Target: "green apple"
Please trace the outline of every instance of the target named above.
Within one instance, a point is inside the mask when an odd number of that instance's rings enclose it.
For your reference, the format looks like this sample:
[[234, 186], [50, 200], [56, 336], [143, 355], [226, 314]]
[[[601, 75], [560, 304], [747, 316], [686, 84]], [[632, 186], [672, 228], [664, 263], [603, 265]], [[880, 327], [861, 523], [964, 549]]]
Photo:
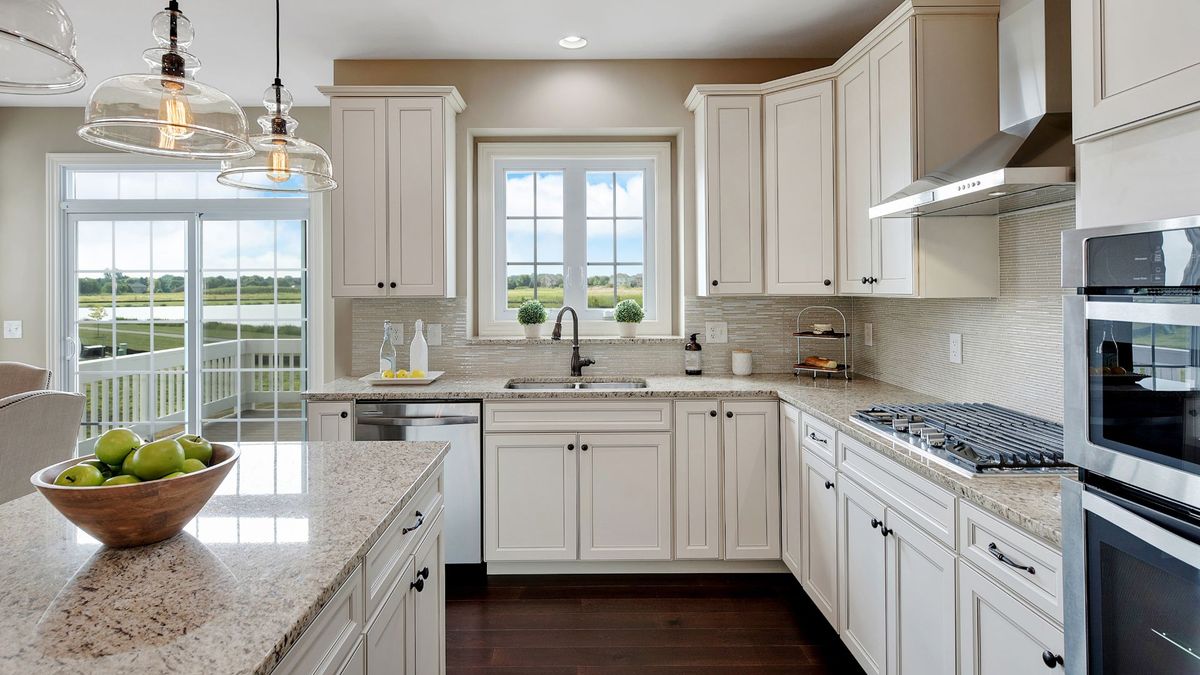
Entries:
[[105, 479], [100, 470], [93, 466], [86, 464], [80, 464], [71, 467], [60, 473], [53, 483], [56, 485], [74, 487], [89, 487], [102, 485]]
[[213, 451], [211, 443], [207, 440], [197, 435], [183, 435], [177, 439], [180, 444], [184, 448], [186, 459], [196, 459], [202, 462], [207, 466], [211, 463]]
[[111, 477], [114, 473], [113, 468], [106, 463], [95, 459], [90, 460], [86, 460], [80, 463], [80, 464], [93, 466], [98, 469], [105, 478]]
[[134, 475], [143, 480], [155, 480], [180, 471], [185, 460], [184, 448], [174, 439], [166, 438], [143, 445], [133, 453], [132, 468]]
[[193, 473], [208, 468], [203, 461], [193, 458], [189, 458], [184, 461], [181, 471], [185, 473]]
[[178, 478], [183, 477], [187, 475], [184, 471], [177, 471], [162, 477], [162, 480], [166, 480]]
[[118, 475], [136, 476], [133, 470], [133, 458], [135, 453], [129, 453], [122, 462], [118, 472]]
[[94, 447], [94, 451], [97, 459], [107, 464], [116, 466], [121, 465], [124, 458], [143, 444], [142, 439], [129, 428], [115, 428], [104, 433], [97, 441]]
[[135, 476], [131, 475], [117, 475], [119, 476], [114, 476], [104, 481], [103, 486], [112, 486], [134, 484], [143, 482]]

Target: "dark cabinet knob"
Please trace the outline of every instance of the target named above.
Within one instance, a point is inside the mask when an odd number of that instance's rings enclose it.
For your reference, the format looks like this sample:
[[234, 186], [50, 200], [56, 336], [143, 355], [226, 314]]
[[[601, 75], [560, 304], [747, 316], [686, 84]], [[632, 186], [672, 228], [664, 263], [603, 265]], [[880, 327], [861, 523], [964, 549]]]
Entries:
[[587, 444], [582, 444], [581, 447], [581, 451], [585, 452], [588, 451], [589, 447]]
[[709, 413], [711, 417], [717, 417], [718, 414], [716, 410], [713, 410]]
[[568, 451], [572, 451], [575, 449], [575, 445], [572, 443], [567, 445], [567, 449]]
[[1047, 650], [1042, 653], [1042, 661], [1047, 667], [1052, 669], [1065, 663], [1061, 655], [1057, 655], [1050, 651]]
[[879, 528], [883, 523], [877, 519], [873, 518], [870, 520], [872, 528]]
[[343, 420], [344, 419], [348, 418], [348, 412], [344, 411], [343, 410], [340, 414], [340, 416]]
[[861, 278], [861, 282], [864, 286], [865, 285], [869, 283], [868, 278], [864, 276], [864, 277]]
[[724, 414], [726, 414], [726, 417], [731, 419], [734, 417], [734, 413], [732, 411], [728, 411]]
[[830, 489], [834, 488], [835, 484], [831, 481], [826, 481], [824, 484], [825, 489]]
[[886, 537], [893, 533], [893, 530], [889, 528], [885, 527], [884, 526], [881, 530], [881, 535], [885, 537]]
[[384, 283], [382, 282], [378, 282], [377, 285], [377, 287], [381, 289], [384, 288]]
[[714, 287], [718, 286], [719, 284], [718, 280], [712, 280], [711, 285]]
[[823, 285], [827, 287], [832, 285], [832, 281], [830, 279], [826, 279], [823, 281]]
[[878, 278], [874, 277], [870, 277], [869, 279], [868, 277], [868, 283], [872, 285], [878, 283]]
[[422, 579], [428, 579], [430, 572], [428, 566], [417, 572], [417, 576]]
[[396, 282], [390, 282], [390, 288], [396, 288], [397, 286]]
[[414, 589], [419, 593], [423, 591], [425, 586], [425, 582], [423, 578], [419, 578], [410, 584], [410, 588]]

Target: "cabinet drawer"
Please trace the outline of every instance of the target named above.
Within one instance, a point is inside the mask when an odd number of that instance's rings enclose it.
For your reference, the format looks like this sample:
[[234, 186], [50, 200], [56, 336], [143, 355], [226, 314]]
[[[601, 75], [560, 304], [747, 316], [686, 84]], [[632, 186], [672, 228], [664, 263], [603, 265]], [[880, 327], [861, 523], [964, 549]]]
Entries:
[[955, 548], [956, 532], [955, 498], [953, 494], [939, 487], [846, 435], [841, 433], [838, 439], [839, 469], [873, 491], [893, 508], [949, 548]]
[[369, 620], [376, 614], [412, 552], [442, 505], [443, 498], [440, 479], [431, 481], [405, 508], [368, 552], [363, 561], [363, 597], [365, 601], [365, 615]]
[[362, 598], [362, 573], [359, 567], [333, 596], [288, 652], [274, 672], [278, 675], [332, 675], [337, 674], [355, 648], [363, 629], [364, 621]]
[[623, 400], [566, 401], [562, 400], [539, 400], [485, 403], [485, 433], [501, 432], [562, 431], [574, 432], [631, 431], [669, 431], [671, 427], [671, 400], [630, 399]]
[[959, 532], [960, 554], [990, 576], [994, 581], [1042, 611], [1060, 624], [1063, 620], [1062, 553], [1042, 543], [1024, 532], [975, 506], [964, 502], [959, 513]]
[[803, 440], [803, 446], [832, 465], [836, 465], [837, 432], [832, 426], [805, 413], [802, 418], [803, 424], [802, 434]]

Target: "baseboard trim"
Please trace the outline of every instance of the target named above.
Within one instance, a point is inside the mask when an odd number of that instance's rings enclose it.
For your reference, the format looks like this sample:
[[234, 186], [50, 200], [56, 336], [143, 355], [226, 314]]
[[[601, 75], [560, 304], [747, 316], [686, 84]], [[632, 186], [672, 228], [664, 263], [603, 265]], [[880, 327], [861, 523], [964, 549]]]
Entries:
[[675, 574], [698, 573], [791, 573], [781, 560], [746, 561], [702, 560], [676, 560], [670, 561], [546, 561], [525, 562], [495, 561], [486, 563], [487, 575], [598, 574]]

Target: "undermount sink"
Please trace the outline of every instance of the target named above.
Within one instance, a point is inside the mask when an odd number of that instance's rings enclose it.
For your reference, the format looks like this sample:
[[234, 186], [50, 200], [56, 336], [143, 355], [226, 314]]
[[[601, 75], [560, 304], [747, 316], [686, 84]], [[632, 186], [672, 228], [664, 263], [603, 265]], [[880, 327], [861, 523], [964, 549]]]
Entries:
[[572, 381], [535, 381], [511, 380], [505, 385], [505, 389], [516, 390], [556, 391], [585, 390], [621, 390], [646, 389], [647, 383], [643, 380], [622, 380], [618, 381], [600, 380]]

